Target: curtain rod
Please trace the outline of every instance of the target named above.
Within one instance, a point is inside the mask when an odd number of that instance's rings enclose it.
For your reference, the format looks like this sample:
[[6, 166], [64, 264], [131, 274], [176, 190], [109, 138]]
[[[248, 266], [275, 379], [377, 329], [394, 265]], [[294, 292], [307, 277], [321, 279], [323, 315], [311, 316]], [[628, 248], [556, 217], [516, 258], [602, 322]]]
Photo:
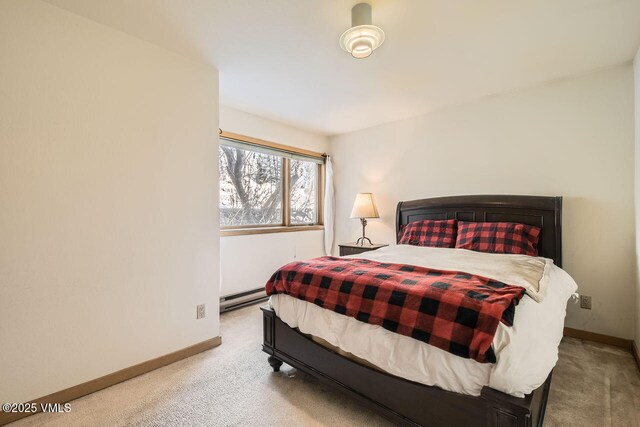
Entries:
[[[326, 158], [330, 156], [325, 152], [324, 152], [320, 154], [322, 155], [321, 156]], [[219, 128], [219, 134], [220, 136], [223, 132], [221, 128]]]

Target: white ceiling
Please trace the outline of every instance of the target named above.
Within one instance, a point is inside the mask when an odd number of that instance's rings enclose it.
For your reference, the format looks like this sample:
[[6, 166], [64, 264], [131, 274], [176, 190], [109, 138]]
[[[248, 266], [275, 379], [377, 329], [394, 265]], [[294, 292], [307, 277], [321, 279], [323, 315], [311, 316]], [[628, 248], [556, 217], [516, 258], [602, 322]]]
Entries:
[[216, 66], [220, 72], [220, 103], [324, 134], [342, 133], [412, 116], [491, 95], [629, 62], [640, 45], [640, 0], [372, 0], [374, 23], [386, 31], [386, 41], [370, 58], [354, 60], [338, 46], [338, 37], [350, 24], [350, 10], [357, 0], [45, 0], [50, 3], [187, 56]]

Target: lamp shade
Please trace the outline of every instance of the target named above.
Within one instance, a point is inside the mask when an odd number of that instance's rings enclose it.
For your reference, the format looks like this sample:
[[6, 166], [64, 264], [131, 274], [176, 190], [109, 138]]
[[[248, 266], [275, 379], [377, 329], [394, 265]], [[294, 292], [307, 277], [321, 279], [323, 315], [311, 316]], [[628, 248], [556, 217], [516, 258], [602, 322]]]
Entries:
[[351, 214], [350, 218], [380, 218], [377, 210], [371, 193], [358, 193], [355, 200]]

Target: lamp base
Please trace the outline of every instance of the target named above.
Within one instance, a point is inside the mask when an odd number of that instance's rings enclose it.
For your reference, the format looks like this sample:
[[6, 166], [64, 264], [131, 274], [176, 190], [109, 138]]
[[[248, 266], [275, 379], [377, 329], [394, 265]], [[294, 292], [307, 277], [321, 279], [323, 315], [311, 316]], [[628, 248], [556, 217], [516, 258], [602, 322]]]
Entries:
[[373, 245], [372, 241], [367, 237], [361, 237], [356, 241], [356, 245], [364, 246], [365, 244], [365, 240], [369, 242], [368, 243], [370, 246]]
[[365, 236], [365, 230], [367, 223], [367, 222], [366, 218], [360, 218], [362, 226], [362, 237], [358, 238], [356, 242], [356, 245], [364, 246], [365, 242], [365, 240], [369, 242], [369, 245], [373, 245], [371, 240]]

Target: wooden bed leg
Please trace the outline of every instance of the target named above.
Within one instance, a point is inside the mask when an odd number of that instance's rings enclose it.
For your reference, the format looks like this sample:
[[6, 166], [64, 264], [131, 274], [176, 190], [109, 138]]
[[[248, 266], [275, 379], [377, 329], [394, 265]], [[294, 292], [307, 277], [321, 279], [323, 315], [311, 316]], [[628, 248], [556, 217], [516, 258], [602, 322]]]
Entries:
[[275, 346], [275, 312], [267, 304], [261, 308], [263, 315], [263, 343], [262, 350], [269, 354], [268, 361], [274, 372], [279, 372], [283, 361], [274, 356]]
[[268, 358], [268, 362], [275, 372], [279, 372], [280, 370], [280, 368], [283, 363], [282, 361], [273, 356], [269, 356]]

